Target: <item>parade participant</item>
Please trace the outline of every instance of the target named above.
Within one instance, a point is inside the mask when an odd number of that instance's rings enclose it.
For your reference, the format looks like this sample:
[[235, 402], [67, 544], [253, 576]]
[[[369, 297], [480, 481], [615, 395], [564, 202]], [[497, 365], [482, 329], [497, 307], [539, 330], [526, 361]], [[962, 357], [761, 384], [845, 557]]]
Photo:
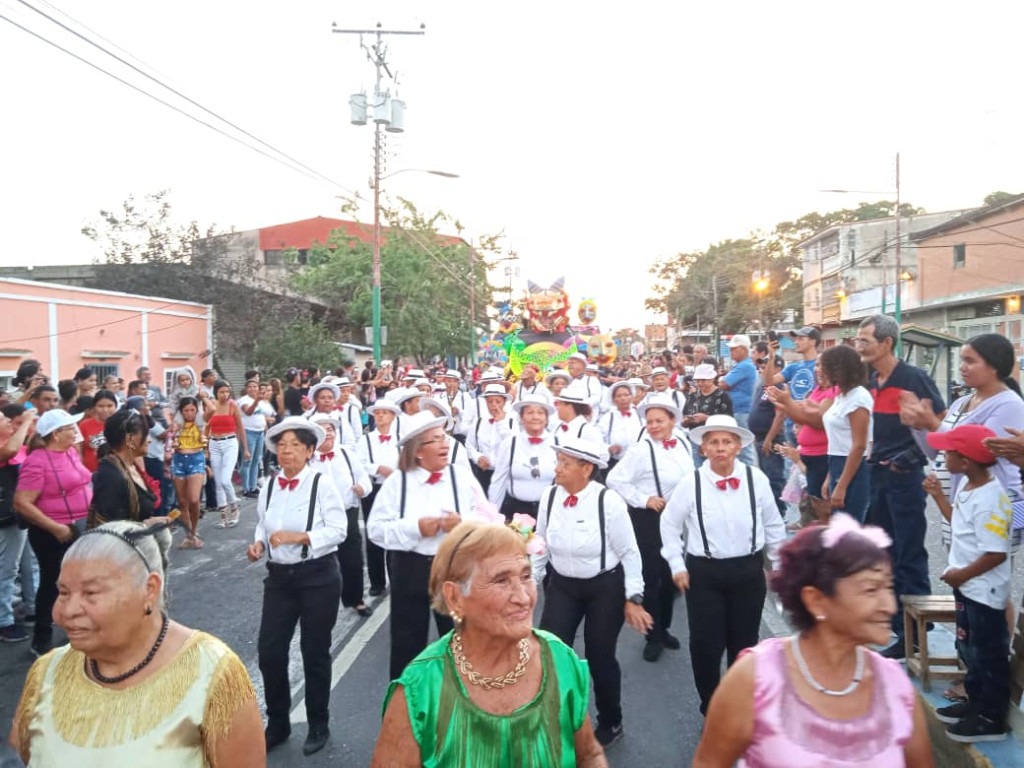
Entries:
[[822, 424], [827, 436], [830, 484], [829, 497], [831, 508], [844, 511], [862, 523], [866, 518], [870, 494], [870, 472], [865, 459], [872, 429], [872, 417], [873, 401], [866, 387], [867, 371], [856, 351], [848, 345], [838, 345], [823, 351], [819, 363], [824, 383], [839, 389], [830, 407], [822, 416]]
[[[709, 364], [701, 364], [695, 367], [693, 377], [697, 392], [685, 401], [682, 413], [681, 426], [690, 430], [703, 425], [711, 415], [732, 415], [732, 400], [730, 395], [717, 387], [717, 373], [714, 366]], [[697, 441], [693, 441], [693, 461], [698, 468], [703, 464], [704, 456], [700, 451]]]
[[660, 528], [663, 545], [662, 554], [670, 566], [676, 586], [685, 593], [690, 636], [689, 651], [702, 714], [706, 714], [710, 699], [720, 680], [723, 652], [730, 667], [743, 649], [758, 643], [762, 610], [766, 593], [764, 566], [765, 550], [773, 571], [777, 567], [779, 547], [786, 537], [785, 526], [765, 474], [737, 459], [742, 449], [753, 441], [753, 435], [729, 416], [710, 415], [704, 425], [690, 430], [691, 440], [700, 444], [707, 461], [698, 470], [682, 479], [662, 512]]
[[[364, 524], [368, 526], [369, 516], [382, 483], [397, 469], [399, 457], [398, 440], [392, 429], [400, 412], [399, 408], [390, 399], [382, 397], [366, 410], [374, 420], [375, 428], [364, 435], [357, 446], [357, 453], [371, 479], [371, 491], [361, 499]], [[385, 551], [371, 540], [368, 534], [365, 541], [367, 572], [370, 582], [369, 596], [374, 597], [383, 595], [386, 589]]]
[[216, 485], [217, 502], [207, 499], [207, 506], [216, 503], [221, 520], [214, 527], [221, 528], [231, 528], [239, 523], [239, 509], [232, 478], [240, 452], [246, 461], [251, 455], [247, 445], [241, 412], [232, 397], [231, 387], [226, 381], [218, 380], [213, 385], [214, 400], [207, 402], [204, 416], [206, 420], [204, 432], [207, 439], [210, 463]]
[[644, 586], [643, 605], [654, 621], [647, 635], [643, 656], [646, 661], [658, 661], [664, 648], [675, 650], [680, 649], [680, 641], [669, 632], [677, 590], [667, 563], [661, 555], [662, 543], [660, 528], [661, 514], [682, 478], [692, 475], [694, 468], [689, 444], [675, 435], [675, 425], [680, 414], [667, 392], [651, 398], [638, 409], [647, 427], [643, 439], [628, 448], [619, 464], [608, 472], [607, 485], [625, 499], [642, 560]]
[[198, 424], [199, 404], [195, 397], [184, 396], [178, 399], [178, 414], [175, 419], [177, 427], [172, 436], [171, 472], [183, 526], [187, 535], [178, 548], [202, 548], [204, 544], [197, 534], [200, 515], [200, 498], [206, 477], [205, 452], [208, 442]]
[[813, 526], [804, 530], [782, 548], [780, 566], [771, 583], [798, 634], [763, 641], [740, 658], [726, 673], [712, 700], [704, 730], [693, 761], [694, 768], [729, 768], [736, 764], [769, 768], [852, 768], [856, 766], [932, 768], [934, 763], [927, 725], [920, 700], [902, 668], [868, 648], [888, 641], [888, 620], [895, 610], [887, 535], [877, 527], [862, 528], [847, 515], [836, 514], [829, 526]]
[[402, 386], [407, 388], [413, 386], [415, 381], [417, 380], [426, 378], [425, 372], [420, 368], [408, 368], [401, 378], [401, 382]]
[[550, 399], [553, 401], [564, 388], [572, 382], [572, 376], [566, 370], [556, 369], [547, 374], [544, 381], [550, 393]]
[[527, 394], [511, 406], [519, 418], [519, 427], [504, 439], [496, 453], [496, 465], [488, 492], [490, 501], [501, 511], [507, 521], [511, 521], [514, 514], [525, 514], [536, 518], [541, 494], [554, 481], [555, 455], [550, 449], [553, 445], [553, 438], [547, 424], [556, 411], [543, 393]]
[[603, 442], [609, 446], [609, 470], [615, 466], [629, 447], [638, 441], [642, 435], [644, 426], [633, 403], [634, 392], [632, 384], [627, 381], [620, 381], [611, 385], [608, 391], [612, 406], [599, 420], [598, 426]]
[[[445, 418], [422, 412], [409, 418], [399, 445], [401, 452], [398, 469], [385, 480], [377, 496], [367, 524], [367, 535], [374, 543], [388, 551], [391, 582], [390, 677], [397, 680], [406, 665], [427, 646], [430, 599], [427, 586], [431, 564], [444, 537], [465, 517], [475, 517], [474, 507], [486, 502], [485, 494], [471, 473], [461, 467], [449, 464], [449, 444], [443, 429]], [[434, 617], [439, 636], [452, 629], [451, 618], [435, 612]]]
[[584, 439], [597, 443], [601, 443], [601, 434], [598, 428], [589, 422], [592, 410], [584, 387], [577, 382], [573, 382], [554, 397], [554, 404], [559, 421], [554, 431], [555, 442], [559, 443], [565, 438], [572, 437]]
[[133, 410], [122, 410], [114, 414], [106, 421], [104, 429], [106, 444], [110, 451], [100, 463], [92, 478], [93, 494], [89, 512], [89, 527], [97, 527], [107, 522], [117, 520], [128, 520], [134, 522], [145, 522], [157, 514], [156, 498], [138, 467], [138, 460], [146, 455], [149, 441], [147, 421], [141, 413]]
[[257, 520], [254, 541], [247, 549], [248, 560], [257, 562], [266, 554], [268, 559], [258, 640], [259, 665], [264, 683], [267, 717], [265, 743], [268, 750], [284, 742], [290, 735], [291, 688], [289, 678], [289, 650], [297, 623], [301, 623], [302, 640], [300, 647], [304, 667], [306, 716], [309, 727], [302, 753], [309, 755], [323, 748], [329, 736], [329, 702], [331, 687], [331, 635], [337, 619], [341, 588], [336, 548], [345, 540], [348, 523], [343, 500], [332, 480], [307, 466], [326, 436], [320, 426], [300, 417], [289, 417], [267, 432], [268, 450], [276, 453], [281, 470], [262, 487], [257, 504]]
[[506, 527], [487, 523], [462, 523], [442, 542], [429, 577], [434, 608], [455, 618], [457, 628], [426, 648], [388, 689], [383, 720], [371, 768], [394, 768], [398, 766], [487, 766], [491, 768], [606, 768], [607, 762], [588, 719], [589, 679], [587, 667], [568, 646], [551, 634], [530, 626], [537, 595], [524, 536]]
[[316, 413], [330, 414], [334, 412], [337, 406], [341, 394], [339, 389], [332, 381], [321, 381], [309, 389], [308, 398], [312, 404], [310, 409], [304, 414], [307, 418]]
[[74, 444], [81, 415], [71, 416], [61, 409], [53, 409], [40, 416], [35, 429], [35, 438], [39, 439], [39, 447], [30, 446], [30, 451], [21, 466], [14, 498], [14, 508], [28, 525], [28, 540], [39, 566], [39, 576], [34, 613], [36, 617], [32, 647], [34, 653], [39, 656], [49, 651], [53, 642], [52, 611], [57, 595], [57, 582], [62, 558], [75, 538], [85, 530], [89, 505], [92, 498], [91, 474], [83, 465]]
[[337, 433], [340, 429], [340, 411], [334, 414], [316, 414], [309, 419], [323, 429], [325, 436], [313, 457], [310, 466], [316, 473], [329, 475], [342, 499], [348, 522], [345, 540], [338, 546], [337, 553], [342, 581], [341, 604], [347, 608], [351, 608], [360, 616], [369, 617], [373, 610], [365, 603], [364, 592], [362, 536], [359, 524], [360, 500], [369, 494], [372, 485], [364, 465], [355, 453], [346, 446], [337, 444]]
[[412, 415], [420, 412], [422, 399], [424, 397], [424, 393], [413, 387], [404, 387], [392, 391], [389, 395], [393, 401], [401, 410], [397, 420], [396, 432], [398, 439], [401, 439], [402, 433], [405, 431], [404, 426]]
[[119, 520], [84, 534], [66, 553], [60, 575], [60, 595], [54, 607], [54, 620], [66, 630], [70, 643], [39, 660], [30, 669], [14, 719], [11, 742], [31, 766], [83, 766], [143, 765], [154, 768], [208, 765], [229, 768], [265, 766], [265, 750], [258, 736], [261, 726], [255, 692], [243, 663], [218, 639], [170, 620], [164, 608], [166, 550], [170, 542], [168, 531]]
[[643, 609], [642, 561], [623, 499], [593, 479], [595, 471], [606, 468], [608, 455], [602, 443], [569, 436], [553, 449], [558, 453], [554, 484], [542, 494], [536, 533], [546, 541], [545, 551], [534, 557], [534, 580], [546, 579], [545, 603], [540, 626], [568, 644], [573, 642], [580, 622], [584, 621], [584, 651], [593, 676], [597, 719], [596, 738], [605, 748], [622, 737], [621, 673], [615, 650], [624, 621], [639, 633], [647, 633], [652, 627], [652, 617]]
[[469, 458], [469, 450], [461, 443], [455, 439], [451, 432], [454, 426], [454, 420], [443, 393], [439, 393], [434, 397], [424, 397], [421, 401], [421, 410], [429, 412], [438, 417], [444, 417], [446, 420], [444, 428], [449, 445], [449, 462], [463, 466], [467, 469], [472, 471], [473, 467]]
[[105, 444], [104, 425], [107, 420], [119, 407], [115, 393], [106, 390], [98, 390], [94, 396], [93, 401], [92, 415], [82, 420], [78, 426], [83, 438], [82, 446], [82, 460], [86, 468], [94, 473], [98, 468], [98, 450]]
[[610, 407], [606, 402], [606, 387], [602, 382], [600, 376], [600, 367], [595, 363], [587, 363], [584, 369], [584, 376], [581, 382], [586, 385], [587, 389], [594, 412], [594, 418], [591, 420], [596, 420], [598, 413], [606, 410], [606, 406]]
[[439, 379], [444, 384], [446, 392], [444, 396], [454, 419], [454, 425], [452, 433], [456, 440], [465, 445], [468, 436], [472, 430], [475, 407], [471, 397], [460, 388], [462, 377], [459, 370], [449, 369], [439, 374]]
[[637, 407], [646, 397], [649, 388], [642, 378], [638, 377], [634, 377], [627, 379], [633, 390], [632, 404]]
[[258, 481], [263, 460], [265, 434], [270, 424], [274, 422], [276, 415], [266, 398], [261, 392], [263, 386], [255, 378], [246, 381], [246, 394], [237, 401], [242, 414], [242, 421], [251, 458], [242, 462], [241, 472], [242, 486], [242, 496], [246, 498], [256, 498], [259, 492]]
[[499, 448], [503, 440], [515, 430], [514, 419], [508, 416], [506, 405], [510, 397], [505, 388], [499, 384], [488, 384], [480, 396], [485, 401], [486, 410], [474, 424], [472, 435], [467, 445], [475, 476], [486, 494], [490, 485]]
[[512, 399], [513, 404], [517, 403], [526, 395], [531, 395], [538, 394], [550, 399], [550, 393], [547, 387], [542, 382], [538, 381], [539, 367], [532, 363], [526, 363], [521, 369], [519, 381], [513, 386]]
[[667, 395], [671, 397], [674, 405], [677, 409], [682, 410], [686, 402], [685, 398], [682, 393], [671, 388], [671, 381], [669, 372], [666, 367], [660, 365], [651, 369], [650, 375], [651, 379], [651, 385], [649, 390], [645, 396], [645, 400], [657, 395]]
[[363, 407], [356, 394], [356, 385], [346, 375], [333, 381], [339, 390], [339, 395], [336, 408], [342, 419], [342, 430], [339, 434], [339, 442], [348, 446], [354, 450], [356, 444], [363, 433]]

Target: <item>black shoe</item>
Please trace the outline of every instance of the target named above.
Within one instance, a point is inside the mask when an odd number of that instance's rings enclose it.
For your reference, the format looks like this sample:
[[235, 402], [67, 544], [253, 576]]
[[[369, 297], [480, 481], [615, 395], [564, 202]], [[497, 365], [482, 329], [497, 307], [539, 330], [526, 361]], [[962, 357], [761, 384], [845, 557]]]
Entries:
[[266, 749], [268, 752], [286, 741], [290, 736], [290, 727], [286, 728], [270, 726], [269, 724], [265, 730], [265, 739]]
[[607, 726], [600, 723], [595, 730], [595, 736], [599, 743], [605, 748], [610, 746], [617, 741], [622, 738], [624, 732], [621, 723], [614, 726]]
[[36, 615], [33, 613], [27, 614], [22, 618], [22, 622], [26, 625], [34, 625], [36, 622]]
[[678, 638], [666, 631], [665, 631], [662, 638], [662, 645], [666, 648], [672, 650], [679, 650], [681, 647], [681, 643]]
[[901, 638], [897, 638], [893, 643], [880, 651], [879, 654], [885, 658], [897, 660], [904, 659], [906, 654], [905, 641]]
[[659, 640], [653, 639], [648, 639], [643, 650], [643, 660], [650, 662], [656, 662], [661, 656], [663, 649], [663, 645]]
[[365, 604], [360, 605], [362, 606], [356, 606], [354, 609], [357, 614], [362, 617], [370, 617], [373, 613], [373, 609], [369, 606]]
[[947, 706], [937, 708], [935, 712], [936, 719], [940, 722], [947, 724], [954, 724], [959, 722], [967, 717], [971, 714], [972, 710], [971, 706], [968, 701], [960, 701]]
[[369, 590], [369, 597], [375, 597], [382, 596], [386, 591], [385, 587], [371, 587]]
[[321, 750], [326, 744], [330, 735], [329, 727], [323, 726], [321, 727], [311, 727], [305, 740], [302, 750], [304, 755], [309, 756]]
[[1004, 723], [997, 723], [977, 714], [970, 714], [964, 719], [947, 727], [946, 732], [950, 739], [960, 743], [969, 743], [999, 741], [1006, 739], [1006, 728]]
[[38, 658], [48, 653], [54, 647], [53, 645], [52, 638], [33, 638], [33, 639], [30, 649], [33, 655]]

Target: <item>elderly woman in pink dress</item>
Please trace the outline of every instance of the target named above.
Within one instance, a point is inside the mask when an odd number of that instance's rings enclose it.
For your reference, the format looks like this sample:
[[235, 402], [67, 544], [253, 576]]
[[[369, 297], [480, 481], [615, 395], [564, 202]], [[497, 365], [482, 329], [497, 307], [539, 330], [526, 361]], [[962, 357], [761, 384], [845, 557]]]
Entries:
[[895, 609], [887, 535], [878, 527], [862, 527], [847, 514], [836, 513], [828, 527], [814, 526], [803, 530], [781, 550], [781, 565], [771, 582], [798, 633], [792, 637], [767, 639], [748, 651], [729, 669], [711, 700], [704, 731], [693, 762], [694, 768], [729, 768], [737, 762], [746, 768], [842, 768], [869, 765], [873, 768], [932, 768], [934, 762], [923, 712], [909, 680], [899, 664], [867, 649], [867, 644], [884, 645], [890, 641], [889, 620]]

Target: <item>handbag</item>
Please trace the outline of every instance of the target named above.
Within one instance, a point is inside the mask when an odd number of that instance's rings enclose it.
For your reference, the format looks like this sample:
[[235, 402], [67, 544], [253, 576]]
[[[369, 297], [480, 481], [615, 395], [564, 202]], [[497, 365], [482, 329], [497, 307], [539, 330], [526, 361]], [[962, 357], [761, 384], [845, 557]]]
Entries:
[[72, 518], [72, 522], [68, 524], [72, 531], [72, 542], [85, 532], [87, 528], [88, 514], [79, 519], [75, 520], [67, 498], [67, 494], [62, 485], [58, 472], [50, 454], [50, 451], [46, 450], [47, 457], [61, 493], [62, 498], [69, 517]]

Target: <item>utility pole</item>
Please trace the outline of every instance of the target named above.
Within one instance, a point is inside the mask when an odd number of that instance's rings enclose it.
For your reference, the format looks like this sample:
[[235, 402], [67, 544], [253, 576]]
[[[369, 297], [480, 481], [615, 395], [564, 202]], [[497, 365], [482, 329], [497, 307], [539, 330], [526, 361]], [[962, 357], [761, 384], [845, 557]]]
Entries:
[[[900, 156], [897, 151], [895, 159], [896, 187], [896, 220], [895, 231], [896, 235], [895, 254], [895, 284], [896, 288], [895, 301], [895, 318], [897, 326], [901, 328], [901, 297], [903, 281], [901, 259], [901, 221], [900, 202], [901, 198], [900, 189]], [[896, 357], [902, 356], [901, 330], [896, 343]]]
[[715, 319], [714, 346], [714, 356], [716, 359], [720, 357], [720, 339], [719, 324], [718, 301], [717, 278], [717, 273], [712, 278], [713, 308], [713, 315]]
[[[381, 351], [381, 267], [380, 260], [381, 237], [380, 214], [380, 192], [383, 146], [382, 126], [384, 122], [375, 115], [374, 126], [374, 155], [373, 200], [374, 212], [373, 235], [372, 314], [374, 360], [378, 366], [382, 358]], [[382, 73], [386, 73], [389, 79], [397, 81], [387, 62], [387, 47], [382, 39], [386, 35], [425, 35], [425, 26], [421, 24], [420, 30], [385, 30], [379, 21], [374, 29], [341, 29], [334, 27], [331, 32], [343, 34], [357, 34], [368, 59], [375, 67], [374, 109], [385, 106], [390, 96], [381, 92]], [[363, 40], [364, 35], [375, 35], [375, 42], [368, 47]]]

